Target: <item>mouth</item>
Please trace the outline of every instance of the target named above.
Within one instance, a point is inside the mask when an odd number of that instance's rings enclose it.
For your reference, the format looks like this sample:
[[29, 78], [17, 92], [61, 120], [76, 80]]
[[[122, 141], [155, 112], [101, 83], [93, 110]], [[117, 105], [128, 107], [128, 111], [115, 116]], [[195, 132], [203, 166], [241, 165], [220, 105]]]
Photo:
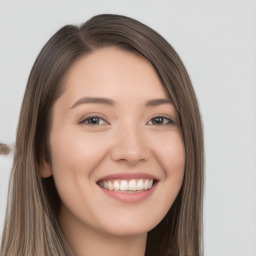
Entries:
[[100, 180], [97, 184], [102, 188], [111, 191], [117, 191], [125, 193], [136, 193], [142, 191], [150, 190], [157, 181], [158, 180], [150, 179], [129, 179], [131, 180], [123, 179], [110, 179], [106, 180]]
[[151, 175], [146, 174], [132, 173], [129, 174], [125, 173], [117, 174], [107, 176], [100, 179], [97, 184], [100, 189], [106, 196], [125, 203], [138, 203], [147, 199], [153, 194], [156, 189], [159, 179]]

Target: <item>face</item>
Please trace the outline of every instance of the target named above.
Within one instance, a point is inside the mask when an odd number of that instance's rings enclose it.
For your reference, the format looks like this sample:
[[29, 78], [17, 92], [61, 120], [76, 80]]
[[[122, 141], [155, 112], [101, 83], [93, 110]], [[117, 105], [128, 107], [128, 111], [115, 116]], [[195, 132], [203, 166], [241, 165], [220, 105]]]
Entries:
[[179, 191], [183, 180], [185, 156], [182, 136], [176, 111], [167, 96], [155, 71], [150, 63], [141, 57], [126, 51], [111, 47], [98, 50], [76, 62], [67, 73], [64, 80], [64, 94], [54, 103], [52, 123], [50, 134], [50, 145], [52, 162], [51, 166], [45, 165], [40, 172], [43, 177], [53, 175], [61, 201], [60, 222], [63, 227], [72, 227], [74, 233], [76, 229], [92, 230], [118, 236], [129, 235], [145, 234], [159, 223], [169, 210]]

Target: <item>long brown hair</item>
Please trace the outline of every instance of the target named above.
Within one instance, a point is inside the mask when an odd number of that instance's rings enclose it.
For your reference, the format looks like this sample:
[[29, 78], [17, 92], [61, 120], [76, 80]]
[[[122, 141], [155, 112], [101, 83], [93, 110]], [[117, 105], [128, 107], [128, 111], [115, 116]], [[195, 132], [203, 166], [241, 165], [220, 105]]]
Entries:
[[191, 256], [197, 256], [202, 255], [202, 210], [203, 188], [203, 141], [201, 119], [195, 94], [188, 74], [181, 60], [170, 44], [154, 30], [135, 20], [124, 16], [114, 15], [97, 15], [80, 26], [67, 25], [60, 29], [44, 46], [36, 60], [29, 77], [21, 109], [17, 132], [16, 145], [10, 181], [8, 203], [1, 247], [1, 255], [5, 256], [64, 255], [68, 256], [74, 255], [62, 233], [57, 219], [60, 202], [52, 177], [46, 179], [39, 177], [38, 170], [43, 157], [51, 164], [51, 155], [48, 142], [51, 125], [51, 113], [53, 105], [63, 92], [62, 78], [72, 64], [80, 58], [102, 47], [112, 46], [137, 53], [147, 59], [155, 69], [179, 116], [184, 141], [186, 158], [184, 179], [180, 192], [166, 216], [155, 228], [148, 233], [146, 249], [146, 256], [164, 256], [168, 255]]

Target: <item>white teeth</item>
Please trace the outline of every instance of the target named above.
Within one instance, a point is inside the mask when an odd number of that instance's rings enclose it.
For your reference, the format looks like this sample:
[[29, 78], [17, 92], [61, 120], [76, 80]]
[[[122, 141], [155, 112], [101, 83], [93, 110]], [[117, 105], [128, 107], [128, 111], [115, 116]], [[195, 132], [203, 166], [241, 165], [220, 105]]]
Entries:
[[114, 190], [117, 190], [115, 191], [119, 190], [119, 186], [120, 188], [119, 183], [116, 179], [113, 184], [114, 188]]
[[145, 180], [144, 184], [144, 188], [145, 190], [149, 188], [149, 181], [147, 180]]
[[143, 190], [144, 188], [143, 180], [141, 178], [137, 183], [137, 189], [139, 190]]
[[120, 184], [120, 190], [129, 190], [129, 185], [127, 181], [126, 180], [122, 180]]
[[131, 180], [108, 180], [100, 181], [99, 184], [102, 187], [109, 190], [122, 191], [139, 191], [146, 190], [150, 189], [153, 185], [153, 179], [143, 179], [135, 180], [137, 179], [133, 179]]
[[129, 190], [132, 191], [136, 191], [137, 186], [136, 185], [136, 180], [130, 180], [129, 183]]
[[107, 186], [107, 181], [104, 180], [101, 185], [102, 185], [102, 187], [106, 188]]
[[110, 182], [112, 181], [108, 181], [106, 184], [106, 186], [103, 186], [106, 188], [110, 190], [113, 190], [114, 188], [112, 183]]
[[151, 188], [153, 185], [153, 180], [149, 180], [148, 188], [149, 186]]

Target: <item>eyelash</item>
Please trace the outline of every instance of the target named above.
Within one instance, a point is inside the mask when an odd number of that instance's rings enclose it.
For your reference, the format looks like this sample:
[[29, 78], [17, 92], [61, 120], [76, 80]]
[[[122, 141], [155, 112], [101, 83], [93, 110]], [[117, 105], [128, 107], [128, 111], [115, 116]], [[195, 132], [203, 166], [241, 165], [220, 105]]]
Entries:
[[[156, 116], [149, 121], [150, 122], [152, 122], [152, 120], [160, 119], [161, 117], [163, 124], [154, 124], [156, 125], [160, 125], [158, 126], [165, 125], [173, 125], [174, 123], [174, 121], [170, 118], [163, 116]], [[166, 121], [168, 122], [165, 122]]]
[[103, 118], [96, 115], [91, 116], [87, 117], [80, 122], [80, 124], [90, 125], [92, 126], [101, 125], [103, 124], [98, 123], [96, 124], [92, 123], [88, 123], [88, 121], [92, 121], [92, 119], [102, 120], [106, 123], [108, 124], [108, 122], [103, 119]]
[[[104, 124], [109, 124], [106, 120], [101, 117], [94, 115], [96, 116], [91, 116], [86, 118], [80, 122], [80, 124], [91, 125], [91, 126], [104, 125], [101, 123], [99, 123], [99, 120], [103, 120], [104, 122]], [[163, 116], [154, 116], [148, 123], [147, 121], [147, 125], [150, 121], [152, 124], [149, 125], [154, 125], [152, 122], [152, 120], [161, 119], [162, 124], [155, 124], [155, 125], [160, 126], [169, 125], [173, 125], [174, 123], [174, 121], [170, 118]], [[97, 119], [96, 124], [94, 123], [90, 123], [87, 121], [92, 121], [93, 119]]]

